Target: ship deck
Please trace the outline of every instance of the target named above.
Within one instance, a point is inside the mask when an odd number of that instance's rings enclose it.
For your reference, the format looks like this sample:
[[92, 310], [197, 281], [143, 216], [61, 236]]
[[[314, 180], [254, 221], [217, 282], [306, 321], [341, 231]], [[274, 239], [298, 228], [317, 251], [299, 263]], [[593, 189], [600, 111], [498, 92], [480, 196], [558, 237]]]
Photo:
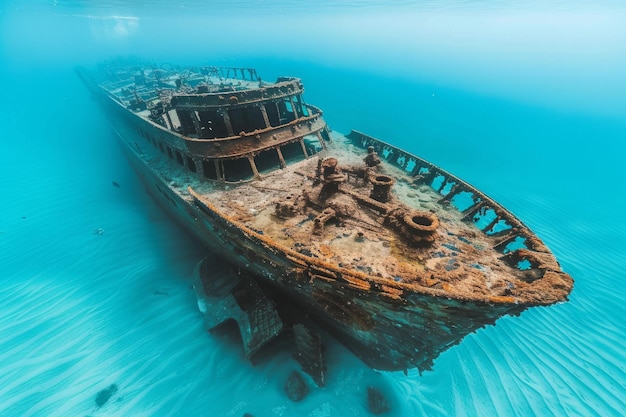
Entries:
[[[371, 187], [366, 181], [348, 176], [332, 199], [325, 202], [324, 207], [308, 203], [306, 209], [287, 217], [277, 215], [277, 203], [301, 200], [314, 190], [319, 158], [313, 157], [290, 165], [286, 168], [263, 175], [261, 179], [237, 184], [229, 184], [201, 181], [178, 168], [157, 153], [147, 159], [148, 165], [168, 181], [171, 189], [193, 205], [193, 198], [186, 188], [191, 188], [227, 217], [270, 239], [279, 246], [342, 268], [359, 272], [391, 284], [408, 284], [415, 289], [434, 289], [455, 298], [526, 304], [549, 304], [564, 298], [567, 293], [567, 283], [553, 273], [547, 280], [522, 265], [511, 265], [496, 247], [502, 240], [498, 233], [486, 234], [472, 221], [467, 221], [467, 213], [448, 201], [442, 201], [442, 196], [429, 184], [417, 184], [414, 178], [401, 169], [383, 160], [378, 169], [379, 173], [395, 179], [390, 203], [402, 205], [418, 212], [434, 213], [440, 221], [432, 244], [416, 246], [406, 242], [396, 230], [384, 224], [384, 216], [378, 211], [364, 206], [358, 196], [367, 200]], [[335, 157], [341, 167], [363, 166], [366, 153], [363, 149], [353, 146], [345, 136], [333, 132], [333, 140], [319, 157]], [[343, 209], [342, 216], [330, 220], [320, 228], [315, 221], [329, 204]], [[549, 253], [540, 255], [550, 262], [557, 263]]]
[[[318, 158], [311, 158], [289, 169], [269, 174], [262, 180], [241, 185], [233, 189], [212, 191], [204, 194], [214, 205], [236, 220], [255, 230], [259, 230], [282, 246], [348, 268], [393, 281], [411, 282], [430, 287], [446, 286], [457, 291], [488, 295], [502, 295], [512, 281], [517, 281], [514, 270], [498, 258], [502, 255], [491, 249], [494, 243], [470, 224], [461, 221], [462, 213], [450, 206], [444, 206], [436, 202], [441, 198], [429, 185], [412, 186], [410, 178], [398, 168], [385, 164], [379, 171], [397, 179], [393, 192], [397, 199], [416, 210], [434, 212], [440, 221], [435, 244], [427, 247], [410, 247], [392, 230], [383, 226], [381, 216], [376, 211], [359, 207], [345, 191], [369, 196], [369, 187], [362, 181], [343, 183], [336, 203], [351, 206], [351, 215], [341, 222], [329, 222], [318, 235], [313, 219], [322, 211], [316, 207], [289, 218], [276, 217], [275, 208], [276, 202], [298, 198], [302, 191], [313, 184]], [[349, 146], [346, 138], [336, 134], [327, 154], [338, 159], [340, 166], [362, 165], [365, 154], [362, 149]]]

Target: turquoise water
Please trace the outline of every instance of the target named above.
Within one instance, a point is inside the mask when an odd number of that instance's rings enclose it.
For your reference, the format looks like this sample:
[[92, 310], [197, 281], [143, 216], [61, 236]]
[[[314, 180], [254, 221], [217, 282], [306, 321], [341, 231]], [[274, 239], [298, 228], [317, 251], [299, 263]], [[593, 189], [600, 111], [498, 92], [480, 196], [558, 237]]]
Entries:
[[[426, 1], [417, 6], [408, 1], [294, 2], [163, 2], [158, 0], [91, 2], [56, 1], [4, 2], [0, 7], [2, 99], [2, 149], [0, 163], [0, 416], [261, 416], [367, 416], [366, 388], [374, 384], [390, 398], [393, 416], [622, 416], [626, 410], [625, 283], [626, 233], [623, 160], [626, 155], [626, 7], [617, 1], [486, 2], [478, 1]], [[367, 368], [341, 345], [328, 339], [328, 383], [297, 404], [288, 400], [282, 390], [288, 374], [298, 367], [284, 345], [254, 366], [245, 361], [237, 341], [225, 334], [209, 335], [203, 330], [189, 275], [204, 251], [154, 205], [125, 161], [102, 115], [73, 72], [73, 66], [93, 63], [117, 54], [134, 54], [160, 61], [254, 66], [267, 81], [279, 75], [296, 75], [304, 80], [307, 101], [321, 107], [331, 128], [345, 132], [355, 128], [398, 145], [455, 173], [496, 199], [537, 232], [576, 281], [569, 303], [530, 310], [472, 334], [438, 358], [431, 372], [377, 373]], [[105, 406], [96, 408], [95, 395], [112, 383], [119, 389]]]

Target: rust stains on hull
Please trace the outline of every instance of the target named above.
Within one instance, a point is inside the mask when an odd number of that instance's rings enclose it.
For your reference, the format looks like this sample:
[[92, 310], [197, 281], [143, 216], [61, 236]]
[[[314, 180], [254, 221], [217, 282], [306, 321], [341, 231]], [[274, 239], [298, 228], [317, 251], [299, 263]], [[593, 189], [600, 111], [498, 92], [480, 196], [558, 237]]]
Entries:
[[[354, 130], [345, 136], [328, 130], [320, 109], [304, 102], [301, 80], [285, 76], [272, 83], [263, 82], [251, 69], [203, 67], [182, 70], [131, 66], [117, 71], [106, 66], [102, 81], [96, 82], [83, 70], [78, 71], [111, 117], [111, 122], [134, 165], [146, 180], [149, 189], [191, 232], [245, 274], [225, 295], [210, 295], [225, 282], [211, 282], [211, 274], [199, 269], [197, 288], [205, 305], [230, 306], [226, 315], [207, 316], [207, 328], [213, 328], [230, 319], [237, 321], [244, 340], [246, 356], [251, 356], [285, 328], [276, 308], [286, 299], [313, 316], [373, 368], [395, 370], [410, 368], [428, 369], [439, 354], [476, 329], [495, 322], [503, 314], [518, 314], [528, 307], [552, 304], [566, 300], [574, 284], [544, 243], [514, 215], [480, 191], [437, 166], [392, 145]], [[318, 339], [298, 327], [299, 342]], [[318, 362], [306, 364], [323, 380], [322, 366]], [[308, 354], [318, 357], [318, 344]]]

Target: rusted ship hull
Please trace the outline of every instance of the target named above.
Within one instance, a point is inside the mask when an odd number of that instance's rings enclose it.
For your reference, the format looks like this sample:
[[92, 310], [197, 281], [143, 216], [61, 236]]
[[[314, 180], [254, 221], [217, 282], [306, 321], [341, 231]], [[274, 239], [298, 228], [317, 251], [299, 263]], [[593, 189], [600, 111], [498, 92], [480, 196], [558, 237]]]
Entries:
[[[355, 148], [376, 149], [387, 163], [403, 171], [417, 187], [421, 184], [431, 187], [438, 193], [442, 204], [448, 204], [459, 192], [474, 195], [473, 203], [463, 209], [464, 220], [471, 223], [479, 212], [489, 208], [496, 216], [481, 227], [506, 262], [513, 265], [523, 260], [532, 264], [531, 270], [519, 272], [530, 284], [539, 277], [549, 280], [555, 289], [554, 299], [529, 296], [522, 302], [503, 288], [500, 295], [486, 297], [480, 294], [460, 293], [438, 279], [433, 269], [432, 285], [416, 285], [400, 279], [391, 280], [369, 273], [347, 268], [318, 256], [286, 246], [214, 205], [206, 196], [190, 187], [182, 191], [176, 178], [168, 178], [151, 168], [149, 161], [155, 154], [147, 151], [154, 145], [153, 134], [164, 142], [176, 143], [181, 138], [138, 116], [114, 99], [85, 75], [80, 74], [104, 108], [130, 162], [149, 192], [167, 212], [208, 248], [236, 267], [243, 269], [265, 287], [271, 296], [280, 298], [279, 304], [288, 300], [313, 317], [371, 367], [383, 370], [430, 369], [433, 361], [441, 352], [458, 343], [468, 334], [486, 325], [492, 324], [502, 315], [517, 315], [530, 306], [553, 303], [571, 289], [571, 279], [562, 273], [548, 250], [522, 223], [496, 203], [466, 183], [426, 161], [390, 145], [357, 132], [346, 135]], [[526, 242], [524, 248], [514, 247], [521, 235]], [[499, 231], [497, 226], [504, 218], [509, 228]], [[380, 204], [363, 197], [360, 202], [376, 206]], [[211, 276], [199, 276], [199, 282], [206, 284]]]
[[486, 325], [493, 324], [500, 317], [507, 314], [519, 314], [526, 307], [513, 304], [493, 304], [416, 294], [408, 294], [400, 300], [399, 293], [401, 289], [384, 288], [362, 278], [342, 275], [342, 271], [319, 262], [314, 263], [301, 254], [276, 247], [257, 233], [240, 226], [213, 210], [198, 197], [196, 205], [191, 205], [169, 190], [168, 182], [148, 169], [141, 157], [143, 138], [135, 133], [135, 118], [126, 116], [125, 110], [112, 105], [108, 110], [120, 113], [120, 119], [131, 123], [111, 124], [127, 157], [148, 191], [164, 210], [190, 233], [233, 265], [244, 266], [255, 276], [274, 287], [283, 297], [295, 300], [304, 309], [309, 312], [370, 367], [383, 370], [430, 369], [434, 360], [441, 352], [458, 343], [468, 334]]
[[527, 307], [513, 304], [464, 301], [430, 295], [410, 294], [400, 300], [398, 290], [383, 287], [352, 276], [344, 276], [340, 270], [315, 263], [296, 253], [278, 248], [259, 235], [230, 221], [205, 205], [199, 199], [197, 206], [190, 206], [174, 193], [168, 194], [166, 183], [145, 167], [136, 151], [136, 147], [130, 146], [125, 138], [121, 143], [130, 162], [150, 193], [165, 211], [211, 250], [219, 254], [231, 264], [243, 267], [265, 283], [271, 285], [282, 298], [294, 301], [307, 312], [313, 314], [315, 319], [368, 365], [375, 369], [395, 371], [417, 368], [421, 371], [430, 369], [437, 356], [448, 348], [457, 344], [467, 335], [486, 325], [492, 325], [502, 315], [517, 315]]

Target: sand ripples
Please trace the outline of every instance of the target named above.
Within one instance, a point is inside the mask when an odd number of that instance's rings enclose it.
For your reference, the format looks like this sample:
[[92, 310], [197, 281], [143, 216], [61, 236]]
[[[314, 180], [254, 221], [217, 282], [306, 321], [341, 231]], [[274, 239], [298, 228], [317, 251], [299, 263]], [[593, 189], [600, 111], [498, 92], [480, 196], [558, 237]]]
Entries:
[[[384, 374], [375, 377], [338, 345], [331, 349], [330, 387], [316, 392], [303, 406], [288, 403], [281, 391], [281, 382], [294, 365], [285, 350], [254, 369], [243, 360], [236, 344], [220, 335], [206, 336], [187, 277], [199, 252], [185, 253], [191, 246], [187, 238], [166, 221], [156, 226], [145, 221], [140, 212], [117, 207], [118, 222], [105, 218], [108, 227], [102, 236], [91, 233], [92, 216], [77, 220], [63, 235], [55, 235], [54, 215], [38, 220], [40, 239], [29, 244], [27, 256], [22, 252], [2, 257], [8, 273], [0, 289], [1, 315], [0, 386], [0, 409], [3, 415], [38, 416], [90, 415], [125, 416], [201, 416], [224, 415], [238, 416], [253, 410], [255, 415], [367, 415], [363, 389], [371, 381], [386, 390], [395, 403], [393, 415], [591, 415], [600, 408], [608, 415], [617, 415], [626, 406], [622, 397], [626, 375], [621, 318], [625, 314], [623, 303], [615, 297], [615, 264], [610, 254], [572, 251], [589, 232], [577, 230], [561, 231], [543, 227], [543, 237], [561, 256], [562, 266], [577, 278], [577, 285], [569, 303], [527, 311], [519, 318], [504, 318], [494, 327], [480, 330], [446, 353], [436, 362], [434, 371], [420, 375]], [[115, 383], [120, 389], [101, 409], [95, 408], [95, 393]], [[155, 243], [154, 237], [162, 233], [175, 237], [166, 248], [171, 258], [159, 259], [163, 243]], [[55, 200], [48, 213], [64, 211], [64, 203]], [[23, 243], [19, 237], [6, 236], [14, 247]], [[539, 215], [527, 221], [534, 223], [546, 222]], [[592, 228], [596, 234], [609, 232]]]

